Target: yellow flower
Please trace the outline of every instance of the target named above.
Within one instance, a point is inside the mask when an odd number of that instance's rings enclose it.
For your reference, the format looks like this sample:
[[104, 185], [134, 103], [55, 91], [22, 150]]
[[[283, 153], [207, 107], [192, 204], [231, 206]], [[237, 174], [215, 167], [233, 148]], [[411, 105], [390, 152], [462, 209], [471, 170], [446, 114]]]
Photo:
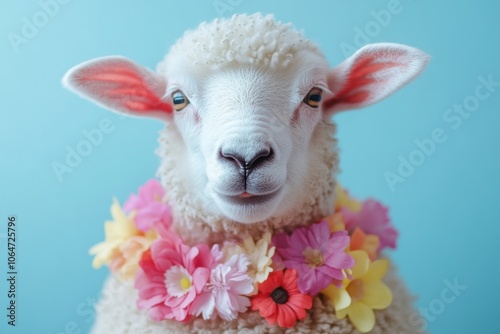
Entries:
[[338, 212], [342, 207], [346, 207], [349, 211], [354, 212], [359, 212], [361, 209], [361, 202], [355, 199], [350, 197], [347, 191], [343, 189], [341, 185], [337, 183], [335, 191], [336, 191], [335, 212]]
[[245, 254], [249, 261], [248, 270], [248, 274], [254, 281], [254, 292], [258, 293], [257, 284], [265, 281], [268, 277], [269, 273], [273, 271], [271, 265], [273, 256], [275, 251], [275, 247], [269, 247], [271, 240], [271, 233], [266, 232], [256, 244], [252, 237], [245, 238], [242, 244], [225, 243], [223, 251], [226, 260], [234, 254]]
[[375, 315], [373, 310], [379, 310], [387, 308], [392, 303], [392, 292], [381, 280], [385, 275], [389, 266], [389, 261], [385, 259], [380, 259], [371, 263], [367, 253], [361, 250], [348, 252], [355, 260], [355, 265], [352, 269], [352, 279], [344, 279], [341, 289], [331, 284], [321, 292], [329, 297], [333, 304], [335, 309], [337, 318], [342, 319], [347, 316], [356, 329], [362, 333], [366, 333], [373, 329], [375, 322]]
[[133, 278], [137, 269], [140, 258], [143, 252], [148, 249], [151, 244], [157, 237], [156, 231], [152, 230], [145, 233], [137, 229], [133, 221], [135, 212], [127, 216], [124, 212], [115, 198], [111, 207], [111, 214], [114, 220], [105, 222], [105, 241], [98, 244], [92, 247], [89, 252], [91, 255], [95, 255], [92, 265], [96, 269], [100, 267], [104, 264], [109, 265], [111, 271], [119, 274], [125, 279]]
[[360, 211], [362, 206], [361, 202], [357, 200], [350, 197], [349, 196], [347, 191], [343, 189], [338, 182], [335, 189], [336, 193], [336, 200], [334, 204], [334, 213], [326, 218], [325, 219], [329, 226], [332, 233], [333, 232], [341, 231], [345, 230], [345, 218], [341, 211], [342, 208], [346, 208], [351, 212], [355, 213]]

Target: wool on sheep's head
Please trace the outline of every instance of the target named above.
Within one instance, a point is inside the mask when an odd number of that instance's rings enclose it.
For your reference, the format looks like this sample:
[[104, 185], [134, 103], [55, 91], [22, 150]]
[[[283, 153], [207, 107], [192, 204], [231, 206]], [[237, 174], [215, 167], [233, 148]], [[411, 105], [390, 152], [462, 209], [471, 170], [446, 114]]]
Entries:
[[[163, 134], [161, 154], [165, 160], [159, 172], [172, 195], [173, 206], [200, 206], [214, 217], [244, 224], [275, 221], [307, 206], [318, 206], [317, 214], [328, 214], [333, 200], [333, 175], [337, 168], [335, 141], [330, 139], [334, 131], [331, 114], [344, 110], [360, 108], [381, 100], [417, 76], [425, 66], [428, 58], [423, 52], [409, 46], [387, 43], [367, 45], [336, 67], [331, 68], [318, 48], [291, 25], [276, 21], [273, 16], [253, 15], [239, 15], [202, 24], [179, 39], [154, 72], [123, 57], [108, 57], [91, 60], [72, 68], [63, 79], [64, 85], [77, 93], [114, 111], [133, 115], [159, 118], [168, 124]], [[186, 197], [189, 192], [191, 203], [181, 203]]]

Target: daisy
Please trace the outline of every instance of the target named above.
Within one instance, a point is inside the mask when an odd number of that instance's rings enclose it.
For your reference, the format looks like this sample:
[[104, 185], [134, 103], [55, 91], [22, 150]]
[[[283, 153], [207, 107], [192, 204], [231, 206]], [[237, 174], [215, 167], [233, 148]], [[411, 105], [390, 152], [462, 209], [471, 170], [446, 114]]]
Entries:
[[210, 249], [205, 245], [199, 245], [192, 247], [186, 246], [174, 232], [166, 233], [152, 244], [150, 250], [145, 253], [140, 263], [140, 267], [136, 276], [135, 286], [139, 291], [138, 308], [147, 310], [151, 319], [157, 321], [165, 319], [175, 319], [179, 321], [187, 321], [190, 305], [202, 291], [209, 278], [210, 270], [214, 262]]

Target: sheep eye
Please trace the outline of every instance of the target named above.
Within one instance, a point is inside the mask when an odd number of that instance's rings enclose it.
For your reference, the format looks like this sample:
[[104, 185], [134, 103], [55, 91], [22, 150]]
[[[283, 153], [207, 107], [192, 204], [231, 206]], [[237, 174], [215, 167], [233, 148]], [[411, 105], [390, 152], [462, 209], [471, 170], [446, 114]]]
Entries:
[[313, 108], [318, 108], [322, 99], [322, 90], [319, 88], [312, 88], [306, 96], [303, 101], [305, 103], [308, 105]]
[[185, 108], [189, 103], [189, 101], [185, 95], [180, 91], [176, 91], [172, 94], [172, 98], [174, 109], [177, 111], [179, 111]]

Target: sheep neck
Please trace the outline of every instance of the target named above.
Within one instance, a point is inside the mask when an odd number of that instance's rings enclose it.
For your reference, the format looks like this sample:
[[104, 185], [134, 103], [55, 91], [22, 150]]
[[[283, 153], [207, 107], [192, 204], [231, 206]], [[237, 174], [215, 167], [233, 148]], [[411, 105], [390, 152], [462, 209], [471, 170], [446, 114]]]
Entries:
[[311, 143], [315, 151], [316, 163], [311, 163], [306, 183], [308, 187], [301, 200], [290, 213], [282, 217], [272, 217], [266, 220], [252, 224], [243, 224], [230, 220], [223, 216], [217, 216], [210, 212], [205, 207], [197, 192], [190, 188], [179, 176], [181, 167], [179, 162], [185, 148], [180, 145], [180, 136], [173, 125], [168, 125], [160, 134], [160, 147], [157, 153], [161, 157], [162, 162], [158, 172], [164, 186], [167, 190], [169, 204], [171, 205], [174, 221], [174, 230], [189, 244], [206, 243], [210, 245], [216, 243], [250, 237], [257, 241], [266, 232], [276, 233], [284, 231], [289, 232], [301, 226], [307, 226], [316, 222], [332, 213], [335, 193], [335, 175], [338, 170], [338, 157], [337, 142], [334, 136], [336, 129], [335, 125], [325, 121], [314, 133]]

